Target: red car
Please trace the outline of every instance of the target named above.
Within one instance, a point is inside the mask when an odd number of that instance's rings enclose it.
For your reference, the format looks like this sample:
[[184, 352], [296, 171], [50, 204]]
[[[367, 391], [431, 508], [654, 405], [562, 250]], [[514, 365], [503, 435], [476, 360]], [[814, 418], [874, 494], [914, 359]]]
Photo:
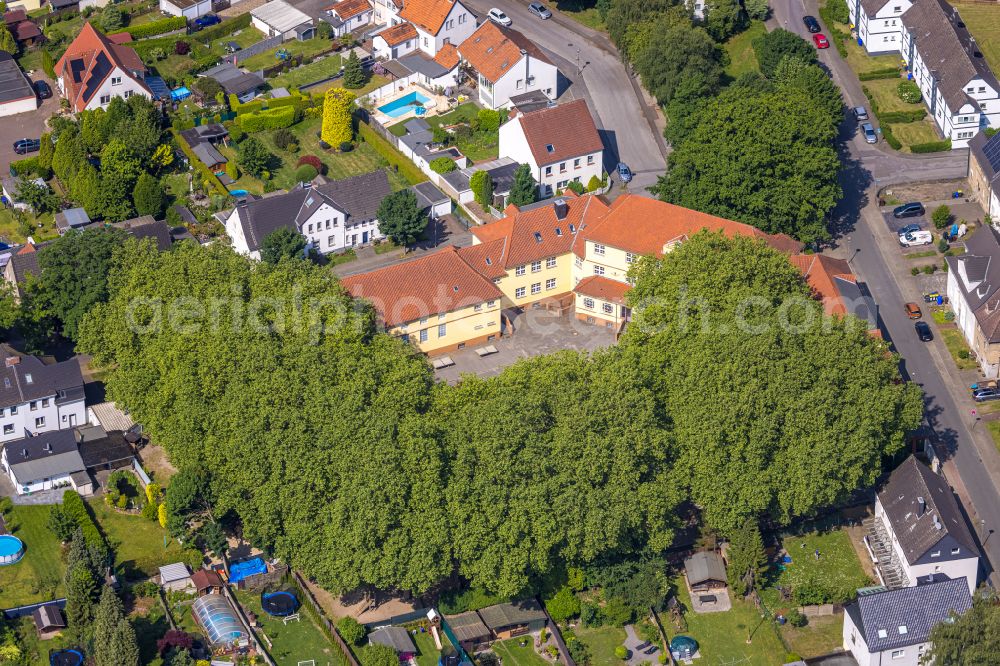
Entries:
[[813, 40], [815, 44], [818, 49], [827, 49], [830, 45], [828, 39], [824, 35], [820, 33], [820, 34], [813, 34]]

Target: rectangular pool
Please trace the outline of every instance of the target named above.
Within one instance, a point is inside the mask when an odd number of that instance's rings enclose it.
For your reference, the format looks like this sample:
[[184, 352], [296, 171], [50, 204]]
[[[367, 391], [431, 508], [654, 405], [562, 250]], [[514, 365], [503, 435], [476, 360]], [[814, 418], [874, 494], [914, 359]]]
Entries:
[[377, 108], [379, 111], [392, 118], [398, 118], [412, 111], [423, 108], [431, 99], [415, 91]]

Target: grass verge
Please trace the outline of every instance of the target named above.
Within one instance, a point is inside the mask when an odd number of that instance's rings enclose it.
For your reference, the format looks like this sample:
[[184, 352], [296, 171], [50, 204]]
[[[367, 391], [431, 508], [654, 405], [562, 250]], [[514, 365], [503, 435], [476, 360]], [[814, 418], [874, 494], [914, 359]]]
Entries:
[[977, 367], [975, 360], [971, 358], [971, 355], [964, 358], [959, 357], [959, 353], [963, 351], [969, 354], [969, 349], [961, 333], [958, 329], [951, 328], [947, 329], [939, 328], [938, 333], [945, 344], [959, 370], [971, 370]]
[[744, 73], [759, 71], [759, 64], [752, 46], [752, 41], [766, 33], [766, 28], [763, 22], [755, 21], [744, 31], [734, 36], [724, 44], [724, 49], [729, 57], [729, 63], [725, 69], [727, 76], [734, 80]]

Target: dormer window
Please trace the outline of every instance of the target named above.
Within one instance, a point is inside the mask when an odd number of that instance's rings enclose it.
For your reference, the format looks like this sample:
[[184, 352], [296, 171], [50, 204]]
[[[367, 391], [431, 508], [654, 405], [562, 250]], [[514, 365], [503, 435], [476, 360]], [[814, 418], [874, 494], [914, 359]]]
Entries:
[[951, 555], [956, 555], [960, 554], [960, 548], [955, 548], [951, 549]]
[[941, 553], [941, 551], [939, 550], [931, 552], [931, 556], [932, 558], [936, 557], [940, 557]]

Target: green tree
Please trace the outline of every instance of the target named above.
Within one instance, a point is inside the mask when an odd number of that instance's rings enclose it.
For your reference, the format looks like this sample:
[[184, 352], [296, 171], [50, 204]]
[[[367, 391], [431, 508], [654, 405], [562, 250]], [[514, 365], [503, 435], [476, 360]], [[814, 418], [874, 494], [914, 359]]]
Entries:
[[217, 557], [222, 558], [228, 550], [228, 539], [221, 525], [217, 522], [209, 522], [204, 523], [199, 531], [199, 535], [205, 547]]
[[484, 170], [480, 170], [475, 172], [470, 179], [470, 186], [474, 194], [475, 201], [481, 206], [485, 207], [492, 204], [494, 185], [492, 178], [488, 172]]
[[80, 138], [77, 125], [73, 123], [60, 132], [53, 157], [52, 167], [55, 174], [64, 184], [70, 182], [82, 165], [87, 164], [87, 152]]
[[56, 78], [55, 69], [55, 61], [52, 55], [48, 50], [43, 48], [42, 51], [42, 68], [43, 70], [49, 78], [54, 80]]
[[101, 29], [106, 33], [113, 32], [122, 28], [126, 25], [128, 17], [121, 7], [112, 4], [105, 7], [101, 12], [98, 21]]
[[758, 577], [766, 571], [767, 563], [767, 558], [759, 528], [755, 520], [747, 518], [730, 536], [729, 547], [726, 553], [728, 564], [727, 574], [730, 588], [739, 596], [744, 596], [756, 587]]
[[457, 169], [457, 165], [454, 160], [448, 157], [440, 157], [432, 160], [429, 164], [430, 168], [437, 173], [442, 174], [449, 173]]
[[526, 164], [521, 164], [515, 171], [513, 181], [508, 199], [508, 203], [519, 207], [535, 203], [538, 199], [538, 185], [531, 172], [531, 167]]
[[557, 593], [550, 598], [545, 600], [545, 606], [547, 611], [555, 622], [560, 624], [580, 614], [580, 600], [569, 586], [563, 586]]
[[140, 666], [140, 653], [136, 633], [130, 621], [126, 619], [118, 624], [113, 635], [107, 651], [107, 661], [103, 663], [99, 661], [97, 666]]
[[670, 27], [652, 34], [645, 49], [635, 54], [634, 65], [644, 84], [661, 105], [667, 105], [677, 96], [689, 99], [712, 95], [718, 90], [723, 76], [722, 51], [705, 30], [688, 26]]
[[811, 63], [816, 61], [815, 49], [802, 38], [796, 34], [784, 29], [780, 28], [764, 34], [753, 41], [753, 48], [762, 72], [766, 77], [771, 77], [774, 73], [782, 59], [788, 56], [796, 57], [805, 62]]
[[343, 84], [346, 89], [358, 89], [363, 87], [367, 81], [367, 76], [355, 50], [352, 50], [344, 62], [343, 79]]
[[74, 517], [63, 510], [61, 505], [53, 505], [51, 509], [48, 524], [49, 529], [53, 532], [62, 543], [68, 543], [72, 538], [77, 528], [77, 523]]
[[321, 137], [326, 144], [335, 147], [351, 141], [353, 137], [352, 118], [354, 107], [355, 94], [342, 88], [332, 88], [325, 93]]
[[268, 170], [274, 158], [261, 141], [255, 137], [251, 136], [242, 142], [239, 147], [238, 156], [238, 164], [240, 169], [256, 177], [260, 177], [264, 172]]
[[284, 258], [301, 259], [307, 243], [307, 239], [295, 229], [290, 227], [280, 227], [266, 236], [261, 247], [261, 259], [272, 264], [276, 264]]
[[789, 90], [801, 92], [814, 101], [817, 107], [821, 108], [829, 115], [829, 121], [832, 126], [837, 126], [843, 117], [843, 101], [839, 89], [826, 72], [821, 69], [818, 65], [804, 61], [797, 57], [787, 55], [779, 64], [773, 77], [776, 82], [776, 91]]
[[81, 231], [71, 230], [40, 249], [38, 260], [41, 269], [40, 292], [45, 308], [60, 322], [63, 334], [71, 340], [77, 340], [79, 322], [95, 304], [106, 301], [108, 294], [108, 282], [114, 251], [125, 242], [127, 235], [123, 230], [115, 229], [92, 228]]
[[[750, 19], [763, 21], [767, 19], [770, 14], [770, 8], [768, 4], [768, 0], [744, 0], [744, 8]], [[845, 19], [844, 23], [849, 23]], [[845, 7], [845, 3], [841, 2]], [[835, 2], [830, 4], [836, 4]]]
[[0, 50], [8, 53], [15, 56], [18, 52], [18, 44], [6, 24], [0, 25]]
[[188, 521], [216, 522], [213, 508], [216, 502], [216, 495], [212, 485], [210, 473], [203, 466], [191, 464], [181, 467], [173, 477], [166, 491], [166, 500], [167, 512], [173, 527], [170, 531], [172, 535], [179, 537], [184, 534]]
[[337, 621], [336, 627], [337, 631], [348, 645], [359, 645], [366, 634], [366, 628], [351, 616], [344, 616]]
[[42, 134], [40, 140], [40, 147], [38, 157], [39, 165], [41, 169], [47, 172], [52, 169], [52, 164], [55, 152], [55, 144], [52, 139], [52, 134], [47, 132]]
[[666, 11], [674, 4], [671, 0], [614, 0], [608, 10], [605, 22], [610, 38], [618, 48], [624, 60], [629, 62], [631, 54], [628, 50], [626, 40], [627, 31], [629, 26], [641, 23], [648, 19], [653, 18]]
[[705, 27], [709, 34], [719, 43], [724, 42], [734, 35], [747, 27], [747, 16], [739, 0], [707, 0], [705, 8]]
[[162, 186], [158, 179], [144, 171], [138, 178], [133, 192], [133, 196], [136, 212], [140, 215], [150, 215], [155, 218], [159, 218], [166, 203], [166, 196]]
[[68, 625], [76, 636], [86, 636], [89, 632], [90, 626], [94, 618], [95, 603], [97, 599], [98, 586], [95, 574], [85, 562], [80, 561], [69, 567], [66, 574], [66, 604], [65, 608]]
[[100, 173], [101, 181], [98, 198], [100, 207], [105, 218], [114, 221], [121, 221], [134, 217], [133, 194], [136, 183], [143, 170], [140, 160], [123, 140], [116, 137], [109, 141], [101, 151], [101, 164]]
[[362, 666], [394, 666], [399, 663], [399, 658], [396, 652], [392, 647], [385, 645], [372, 643], [366, 646], [358, 651], [358, 657]]
[[118, 663], [111, 658], [115, 647], [113, 643], [116, 630], [119, 624], [125, 622], [124, 606], [111, 586], [103, 586], [100, 596], [100, 600], [94, 615], [94, 638], [95, 660], [99, 666], [114, 666]]
[[39, 213], [51, 212], [58, 209], [59, 205], [59, 199], [46, 184], [40, 184], [26, 177], [22, 177], [18, 182], [15, 192], [15, 199], [29, 206], [34, 212]]
[[428, 216], [421, 208], [414, 193], [409, 189], [398, 191], [386, 197], [381, 201], [377, 213], [379, 231], [394, 242], [404, 246], [413, 243], [423, 232], [426, 228], [428, 223]]
[[88, 163], [84, 163], [75, 174], [69, 184], [70, 192], [77, 204], [84, 208], [91, 219], [98, 219], [102, 216], [100, 192], [101, 183], [99, 174], [96, 168]]
[[953, 217], [950, 208], [946, 205], [942, 204], [934, 209], [932, 213], [932, 221], [936, 229], [943, 229], [947, 227], [951, 224]]
[[994, 591], [983, 591], [974, 596], [972, 608], [961, 615], [953, 613], [950, 621], [940, 622], [932, 628], [929, 641], [931, 647], [924, 657], [924, 663], [940, 666], [986, 666], [996, 661], [996, 655], [1000, 653], [1000, 604]]

